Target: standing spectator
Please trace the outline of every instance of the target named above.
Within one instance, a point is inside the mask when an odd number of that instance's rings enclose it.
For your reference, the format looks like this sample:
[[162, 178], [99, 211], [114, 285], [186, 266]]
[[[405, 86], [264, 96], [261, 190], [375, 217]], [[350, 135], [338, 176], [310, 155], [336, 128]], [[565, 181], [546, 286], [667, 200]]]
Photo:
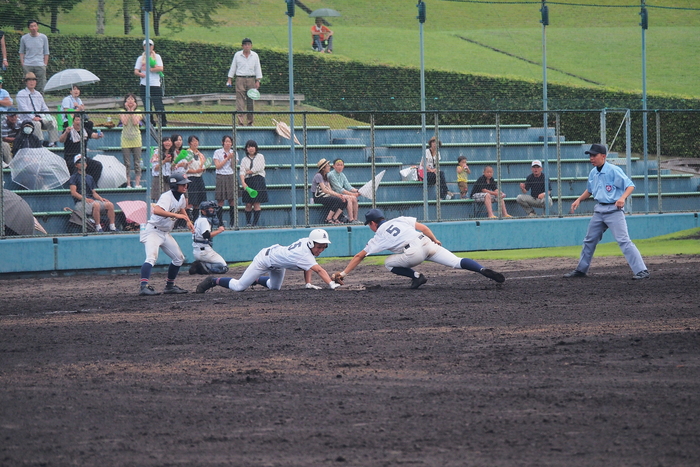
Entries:
[[[109, 231], [116, 232], [114, 207], [113, 203], [102, 197], [96, 191], [97, 184], [93, 178], [88, 172], [89, 163], [87, 159], [84, 162], [81, 154], [76, 154], [74, 160], [74, 164], [77, 170], [71, 176], [69, 180], [70, 192], [76, 203], [74, 207], [74, 211], [83, 212], [82, 199], [85, 198], [86, 205], [84, 210], [88, 211], [91, 210], [95, 225], [96, 231], [100, 232], [103, 230], [101, 224], [101, 213], [106, 212], [108, 217], [109, 225]], [[82, 194], [82, 164], [85, 163], [85, 182], [86, 192], [84, 196]]]
[[187, 170], [188, 161], [184, 159], [178, 162], [175, 161], [180, 153], [184, 150], [183, 147], [184, 142], [182, 136], [178, 134], [172, 134], [170, 138], [172, 143], [169, 153], [171, 156], [171, 174], [178, 173], [184, 176]]
[[501, 210], [504, 217], [512, 217], [507, 212], [504, 200], [506, 196], [505, 192], [498, 193], [497, 183], [493, 177], [493, 168], [487, 165], [484, 169], [483, 175], [478, 178], [473, 186], [471, 193], [471, 197], [477, 202], [484, 203], [486, 208], [487, 212], [489, 218], [497, 218], [494, 214], [491, 204], [500, 198]]
[[609, 228], [633, 272], [632, 280], [639, 280], [648, 279], [650, 274], [638, 249], [629, 237], [624, 210], [626, 199], [631, 195], [635, 188], [634, 184], [621, 168], [606, 162], [607, 152], [606, 146], [602, 144], [592, 144], [590, 149], [584, 153], [590, 156], [590, 163], [594, 166], [589, 175], [586, 190], [571, 205], [572, 215], [582, 201], [592, 197], [597, 201], [584, 240], [579, 262], [576, 269], [564, 275], [565, 278], [583, 277], [587, 275], [594, 252], [605, 231]]
[[11, 146], [19, 135], [20, 129], [17, 115], [14, 108], [10, 108], [7, 113], [3, 113], [1, 125], [2, 149], [2, 159], [5, 164], [9, 164], [12, 159], [12, 151]]
[[[73, 112], [84, 112], [85, 107], [80, 97], [81, 91], [79, 87], [75, 85], [73, 85], [69, 94], [62, 101], [61, 108], [64, 112], [63, 116], [62, 129], [63, 130], [72, 125], [72, 122], [74, 114]], [[93, 122], [90, 121], [85, 116], [84, 127], [91, 133], [93, 126]]]
[[[146, 74], [148, 71], [148, 76], [150, 92], [150, 99], [151, 109], [146, 109], [147, 113], [154, 109], [159, 113], [163, 127], [167, 126], [167, 120], [163, 103], [163, 85], [162, 80], [164, 68], [161, 56], [154, 51], [154, 44], [153, 40], [149, 40], [149, 50], [146, 52], [146, 40], [143, 41], [144, 52], [136, 61], [134, 69], [134, 74], [140, 78], [140, 96], [145, 106], [146, 98]], [[156, 121], [151, 113], [150, 120], [152, 125], [156, 127]]]
[[319, 52], [332, 53], [333, 47], [333, 31], [323, 24], [324, 20], [320, 17], [315, 18], [315, 25], [311, 27], [312, 45], [313, 50]]
[[46, 113], [50, 111], [44, 100], [42, 93], [36, 90], [37, 82], [37, 78], [33, 72], [27, 72], [24, 79], [26, 87], [18, 92], [16, 96], [17, 104], [19, 111], [32, 113], [28, 114], [24, 114], [20, 117], [22, 122], [30, 120], [33, 121], [35, 128], [35, 134], [42, 140], [42, 129], [46, 129], [49, 136], [49, 146], [54, 146], [59, 138], [56, 124], [56, 120]]
[[4, 36], [4, 31], [0, 30], [0, 51], [2, 54], [2, 60], [1, 67], [3, 71], [6, 70], [8, 65], [9, 65], [7, 57], [6, 44]]
[[[64, 143], [64, 157], [70, 173], [73, 173], [74, 163], [74, 156], [81, 153], [81, 117], [77, 114], [73, 120], [73, 125], [64, 131], [59, 138], [59, 142]], [[88, 133], [86, 129], [82, 127], [82, 138], [86, 149], [89, 139], [98, 139], [103, 137], [103, 133]], [[92, 161], [86, 166], [89, 167], [100, 163], [99, 161]], [[91, 173], [97, 184], [99, 178], [95, 173]], [[100, 165], [100, 174], [101, 172], [101, 163]]]
[[343, 172], [344, 168], [344, 161], [341, 159], [335, 159], [333, 166], [334, 170], [329, 172], [327, 176], [330, 186], [333, 191], [344, 195], [347, 202], [347, 222], [354, 224], [362, 224], [362, 222], [358, 220], [358, 198], [360, 195], [359, 190], [351, 186], [347, 178]]
[[328, 177], [330, 170], [330, 162], [323, 157], [317, 164], [318, 171], [314, 176], [312, 180], [311, 189], [314, 203], [320, 204], [329, 209], [325, 222], [328, 224], [341, 224], [339, 218], [347, 204], [347, 197], [341, 193], [334, 191], [331, 187]]
[[131, 162], [133, 158], [134, 172], [134, 177], [133, 188], [141, 188], [141, 156], [142, 140], [140, 126], [143, 120], [143, 115], [139, 113], [135, 113], [137, 110], [137, 100], [134, 94], [129, 93], [125, 97], [123, 103], [123, 112], [120, 116], [120, 125], [122, 126], [121, 143], [123, 162], [126, 168], [127, 187], [131, 187]]
[[[247, 96], [247, 91], [251, 89], [259, 89], [262, 76], [260, 61], [257, 53], [252, 51], [252, 41], [248, 38], [244, 38], [242, 42], [242, 50], [235, 53], [232, 62], [228, 75], [227, 86], [232, 86], [232, 80], [235, 75], [236, 107], [237, 112], [248, 111], [247, 118], [247, 126], [252, 126], [254, 119], [254, 101]], [[243, 116], [239, 113], [238, 118], [239, 125], [244, 126]]]
[[[528, 175], [525, 183], [520, 183], [520, 187], [523, 194], [517, 196], [516, 201], [526, 212], [528, 216], [532, 217], [537, 216], [533, 208], [545, 208], [545, 177], [542, 172], [542, 164], [538, 159], [531, 162], [531, 168], [532, 174]], [[551, 207], [553, 203], [551, 196], [551, 188], [546, 197]], [[548, 184], [551, 187], [551, 179]], [[526, 193], [530, 191], [529, 195]]]
[[268, 196], [265, 178], [265, 159], [263, 154], [258, 153], [258, 146], [255, 140], [248, 140], [245, 146], [245, 154], [240, 163], [240, 169], [239, 173], [241, 186], [244, 190], [249, 187], [257, 191], [257, 197], [251, 197], [247, 190], [242, 193], [242, 200], [245, 205], [245, 211], [246, 223], [248, 227], [257, 226], [259, 222], [261, 211], [261, 203], [268, 203]]
[[[427, 178], [427, 182], [429, 186], [435, 185], [437, 182], [437, 174], [436, 163], [439, 159], [440, 155], [438, 149], [439, 143], [436, 137], [432, 137], [429, 141], [425, 154], [425, 158], [421, 161], [420, 168], [424, 169], [424, 173]], [[445, 199], [449, 193], [445, 177], [444, 171], [440, 171], [440, 184], [439, 195], [441, 199]]]
[[236, 200], [238, 195], [235, 191], [235, 176], [236, 154], [232, 147], [233, 141], [231, 136], [225, 135], [222, 139], [222, 148], [216, 150], [213, 156], [213, 160], [216, 168], [216, 198], [218, 205], [218, 214], [220, 223], [222, 223], [222, 211], [225, 201], [229, 202], [230, 226], [233, 227], [234, 221], [234, 212], [237, 207]]
[[202, 175], [206, 171], [205, 164], [206, 160], [202, 152], [198, 150], [199, 140], [197, 136], [192, 135], [188, 137], [188, 154], [191, 159], [188, 165], [186, 176], [191, 182], [188, 188], [188, 194], [187, 211], [193, 221], [199, 216], [199, 210], [193, 207], [198, 206], [204, 201], [206, 201], [206, 190]]
[[13, 101], [8, 91], [3, 88], [4, 81], [2, 76], [0, 76], [0, 112], [5, 112], [13, 106]]
[[457, 174], [457, 181], [460, 192], [460, 198], [463, 199], [468, 198], [468, 175], [472, 173], [467, 163], [467, 158], [464, 156], [459, 156], [457, 160], [456, 172]]
[[19, 50], [20, 62], [26, 75], [30, 72], [37, 76], [38, 82], [36, 87], [39, 92], [43, 92], [47, 80], [46, 73], [46, 69], [49, 59], [49, 45], [47, 36], [43, 34], [39, 33], [39, 26], [37, 21], [32, 19], [27, 22], [29, 33], [22, 36]]
[[151, 160], [152, 179], [151, 194], [151, 198], [155, 203], [165, 190], [169, 183], [168, 181], [171, 173], [171, 167], [172, 155], [170, 151], [172, 144], [170, 137], [167, 137], [162, 137], [161, 146], [154, 150]]

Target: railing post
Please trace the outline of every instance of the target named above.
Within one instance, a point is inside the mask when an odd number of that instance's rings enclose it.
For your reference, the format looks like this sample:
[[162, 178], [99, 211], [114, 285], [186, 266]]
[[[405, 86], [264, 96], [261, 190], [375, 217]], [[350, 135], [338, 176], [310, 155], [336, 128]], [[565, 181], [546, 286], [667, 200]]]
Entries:
[[[501, 207], [501, 152], [500, 129], [500, 114], [498, 111], [495, 116], [496, 132], [496, 163], [497, 185], [497, 195], [496, 200], [498, 216], [501, 219], [503, 215]], [[505, 200], [502, 201], [505, 203]]]

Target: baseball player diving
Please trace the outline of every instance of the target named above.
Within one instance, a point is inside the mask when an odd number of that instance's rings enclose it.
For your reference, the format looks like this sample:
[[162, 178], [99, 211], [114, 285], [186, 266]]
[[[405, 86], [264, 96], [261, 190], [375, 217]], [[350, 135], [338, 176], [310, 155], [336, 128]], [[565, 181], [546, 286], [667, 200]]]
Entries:
[[140, 240], [145, 246], [146, 259], [141, 268], [140, 290], [139, 295], [147, 296], [160, 295], [149, 283], [152, 268], [156, 263], [159, 248], [163, 250], [172, 260], [168, 270], [164, 294], [183, 294], [188, 292], [174, 284], [180, 268], [185, 258], [178, 244], [172, 236], [171, 232], [177, 220], [181, 219], [185, 221], [191, 232], [195, 229], [187, 214], [185, 194], [189, 180], [180, 174], [172, 174], [169, 179], [170, 190], [163, 193], [153, 208], [151, 216], [145, 229], [141, 231]]
[[217, 214], [218, 204], [214, 201], [202, 201], [199, 206], [201, 214], [194, 223], [193, 242], [193, 253], [195, 260], [192, 264], [189, 270], [189, 274], [222, 274], [228, 272], [228, 267], [226, 262], [213, 248], [212, 238], [225, 231], [224, 225], [220, 225], [220, 221]]
[[[331, 290], [337, 288], [340, 284], [332, 281], [328, 274], [316, 261], [315, 257], [319, 256], [328, 246], [331, 242], [326, 231], [322, 229], [314, 229], [307, 238], [302, 238], [287, 246], [276, 244], [263, 249], [256, 255], [251, 264], [239, 279], [224, 277], [217, 278], [211, 277], [204, 280], [197, 286], [196, 293], [203, 293], [217, 285], [238, 292], [242, 291], [254, 284], [258, 284], [273, 290], [280, 290], [284, 279], [286, 270], [304, 270], [306, 283], [310, 282], [311, 271], [316, 272]], [[262, 276], [268, 272], [270, 276]]]
[[502, 274], [486, 268], [475, 261], [467, 258], [461, 259], [442, 246], [429, 228], [412, 217], [399, 217], [389, 220], [385, 219], [383, 212], [379, 209], [372, 209], [365, 214], [366, 223], [375, 234], [369, 241], [363, 250], [356, 254], [342, 272], [335, 273], [330, 277], [334, 280], [341, 281], [368, 255], [388, 250], [394, 253], [386, 258], [385, 267], [394, 274], [405, 276], [411, 279], [411, 289], [416, 289], [427, 282], [427, 278], [422, 274], [411, 269], [426, 260], [454, 268], [459, 268], [477, 272], [499, 283], [503, 283], [506, 279]]
[[621, 168], [606, 162], [607, 152], [606, 146], [602, 144], [592, 144], [590, 149], [584, 153], [590, 156], [590, 163], [594, 166], [589, 175], [586, 190], [572, 203], [570, 212], [573, 213], [584, 200], [593, 197], [597, 202], [585, 236], [579, 262], [576, 269], [564, 275], [565, 278], [583, 277], [587, 275], [594, 252], [605, 231], [609, 228], [619, 246], [633, 273], [632, 280], [639, 280], [648, 279], [650, 274], [639, 251], [629, 236], [624, 211], [626, 199], [631, 195], [635, 188], [634, 184]]

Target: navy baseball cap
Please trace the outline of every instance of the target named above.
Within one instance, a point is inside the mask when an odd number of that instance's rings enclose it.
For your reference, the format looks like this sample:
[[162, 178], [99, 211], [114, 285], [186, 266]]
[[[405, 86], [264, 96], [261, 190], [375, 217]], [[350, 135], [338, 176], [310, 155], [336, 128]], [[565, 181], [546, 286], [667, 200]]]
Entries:
[[365, 215], [366, 220], [365, 225], [369, 224], [371, 222], [377, 222], [385, 217], [383, 213], [380, 209], [376, 208], [368, 211]]
[[589, 150], [584, 153], [588, 155], [607, 154], [607, 150], [604, 144], [592, 144]]

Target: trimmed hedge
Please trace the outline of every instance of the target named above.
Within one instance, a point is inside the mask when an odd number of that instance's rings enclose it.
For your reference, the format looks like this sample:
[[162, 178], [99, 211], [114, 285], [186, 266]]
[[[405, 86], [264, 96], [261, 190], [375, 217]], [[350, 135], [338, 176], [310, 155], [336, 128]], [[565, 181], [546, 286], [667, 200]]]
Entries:
[[[365, 111], [382, 112], [375, 115], [375, 124], [418, 124], [421, 116], [408, 111], [420, 111], [420, 73], [418, 69], [355, 62], [310, 52], [294, 54], [295, 92], [305, 94], [307, 104], [345, 114], [362, 121], [370, 121]], [[542, 84], [538, 82], [432, 70], [426, 72], [426, 109], [439, 114], [439, 124], [494, 124], [494, 115], [480, 111], [501, 110], [501, 123], [525, 123], [538, 127], [542, 127]], [[86, 68], [100, 77], [101, 81], [84, 89], [85, 95], [118, 96], [138, 90], [138, 79], [133, 74], [133, 66], [142, 48], [142, 39], [96, 36], [50, 35], [51, 53], [49, 75], [66, 68]], [[156, 38], [156, 50], [163, 58], [165, 66], [165, 95], [175, 95], [234, 91], [224, 85], [232, 56], [240, 48], [194, 42], [185, 42]], [[677, 157], [698, 157], [700, 147], [700, 100], [649, 94], [647, 108], [652, 109], [677, 109], [685, 112], [661, 112], [662, 154]], [[549, 123], [553, 127], [555, 110], [598, 111], [604, 108], [641, 110], [641, 95], [621, 91], [550, 84], [548, 90]], [[262, 87], [265, 93], [288, 93], [288, 56], [285, 50], [259, 50], [264, 76]], [[599, 112], [562, 112], [561, 117], [562, 134], [568, 139], [594, 142], [599, 140]], [[5, 89], [13, 93], [20, 89], [22, 73], [16, 61], [4, 73]], [[642, 153], [642, 113], [634, 111], [632, 121], [633, 152]], [[649, 153], [656, 153], [655, 116], [649, 115]], [[608, 120], [608, 141], [612, 141], [620, 121], [620, 114], [611, 114]], [[20, 34], [9, 32], [6, 36], [8, 55], [18, 48]], [[428, 115], [427, 125], [434, 123], [434, 115]]]

